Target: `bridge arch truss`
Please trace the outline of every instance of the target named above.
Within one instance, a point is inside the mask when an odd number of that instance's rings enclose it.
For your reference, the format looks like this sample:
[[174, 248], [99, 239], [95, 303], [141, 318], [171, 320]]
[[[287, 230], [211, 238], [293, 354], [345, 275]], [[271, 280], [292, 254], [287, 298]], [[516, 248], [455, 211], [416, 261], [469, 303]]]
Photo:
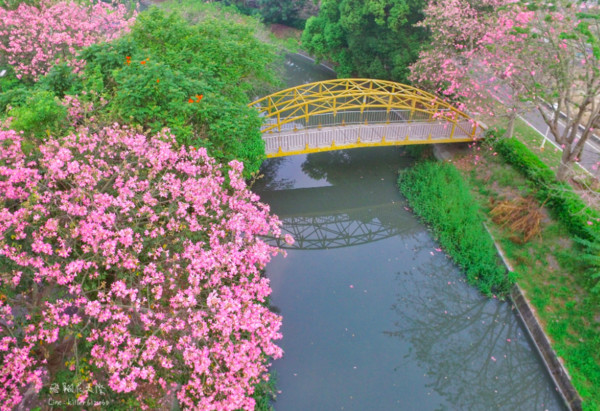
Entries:
[[286, 89], [254, 101], [250, 106], [255, 107], [265, 119], [262, 130], [268, 157], [368, 146], [444, 143], [471, 141], [479, 136], [482, 127], [467, 115], [436, 96], [411, 86], [384, 80], [362, 79], [334, 79]]

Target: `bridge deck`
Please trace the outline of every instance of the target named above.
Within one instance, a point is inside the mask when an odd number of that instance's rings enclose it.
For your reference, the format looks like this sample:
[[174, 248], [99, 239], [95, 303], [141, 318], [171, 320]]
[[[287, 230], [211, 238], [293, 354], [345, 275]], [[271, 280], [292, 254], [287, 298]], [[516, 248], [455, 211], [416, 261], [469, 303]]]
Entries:
[[418, 121], [383, 124], [364, 124], [326, 127], [318, 128], [305, 128], [298, 130], [283, 130], [279, 132], [267, 132], [262, 135], [265, 142], [265, 151], [268, 158], [299, 154], [362, 147], [422, 144], [465, 142], [473, 141], [475, 134], [475, 126], [466, 119], [455, 124], [444, 121]]

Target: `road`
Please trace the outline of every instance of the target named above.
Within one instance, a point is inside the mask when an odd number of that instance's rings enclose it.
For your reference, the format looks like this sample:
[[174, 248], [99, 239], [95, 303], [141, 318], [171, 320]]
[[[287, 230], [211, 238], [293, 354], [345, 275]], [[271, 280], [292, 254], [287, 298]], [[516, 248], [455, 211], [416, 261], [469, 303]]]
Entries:
[[[600, 139], [592, 135], [586, 143], [579, 162], [582, 168], [592, 175], [597, 176], [600, 174]], [[546, 138], [545, 149], [556, 149], [562, 151], [559, 144], [557, 144], [553, 135], [549, 132], [549, 128], [536, 108], [519, 116], [519, 118], [527, 123], [533, 128], [541, 134], [540, 146], [544, 138]], [[502, 104], [511, 99], [510, 95], [501, 88], [493, 93], [489, 93]], [[560, 131], [564, 130], [565, 126], [563, 121], [559, 119], [559, 127]]]
[[[600, 145], [596, 138], [592, 137], [586, 142], [579, 164], [592, 175], [597, 176], [599, 172], [598, 168], [600, 160]], [[550, 132], [540, 113], [535, 110], [526, 113], [520, 116], [522, 120], [526, 122], [543, 136], [547, 136], [548, 140], [545, 145], [546, 149], [561, 149]], [[561, 119], [559, 122], [559, 127], [562, 131], [564, 128], [564, 123]], [[553, 146], [549, 146], [548, 142], [552, 142]]]

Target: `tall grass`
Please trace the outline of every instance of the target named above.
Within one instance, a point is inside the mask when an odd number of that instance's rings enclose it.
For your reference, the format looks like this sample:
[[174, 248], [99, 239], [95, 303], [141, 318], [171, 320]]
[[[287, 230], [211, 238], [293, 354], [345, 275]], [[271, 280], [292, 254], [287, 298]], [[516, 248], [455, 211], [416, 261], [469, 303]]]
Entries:
[[416, 164], [413, 168], [402, 171], [398, 180], [399, 189], [407, 199], [417, 215], [430, 225], [436, 238], [445, 250], [464, 271], [470, 284], [474, 285], [486, 295], [507, 293], [513, 280], [502, 265], [492, 240], [483, 225], [483, 218], [469, 188], [456, 168], [448, 163], [426, 161]]

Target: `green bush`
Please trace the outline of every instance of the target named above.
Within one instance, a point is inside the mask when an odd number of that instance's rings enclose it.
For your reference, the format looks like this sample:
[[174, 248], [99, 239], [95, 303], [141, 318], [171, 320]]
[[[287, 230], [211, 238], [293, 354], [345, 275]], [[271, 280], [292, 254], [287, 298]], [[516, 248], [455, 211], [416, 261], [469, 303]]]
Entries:
[[501, 264], [492, 240], [483, 225], [483, 219], [467, 185], [456, 168], [452, 164], [429, 161], [417, 163], [413, 168], [401, 172], [398, 181], [399, 188], [419, 216], [432, 227], [434, 234], [444, 249], [465, 272], [469, 283], [475, 285], [484, 293], [488, 295], [494, 292], [503, 294], [507, 292], [513, 280]]
[[75, 87], [79, 82], [78, 77], [66, 63], [62, 63], [52, 67], [48, 73], [40, 79], [37, 85], [40, 88], [52, 92], [56, 97], [63, 98], [67, 94], [74, 94], [79, 90]]
[[260, 131], [261, 121], [256, 111], [248, 107], [249, 95], [254, 95], [260, 88], [259, 84], [276, 82], [271, 66], [275, 58], [274, 51], [255, 37], [253, 26], [220, 19], [205, 19], [195, 25], [187, 23], [178, 13], [165, 14], [162, 10], [154, 8], [140, 15], [130, 35], [109, 44], [94, 45], [81, 53], [87, 63], [83, 78], [89, 83], [93, 77], [102, 89], [108, 104], [102, 111], [109, 120], [137, 124], [154, 132], [168, 126], [176, 136], [179, 143], [206, 147], [210, 155], [225, 163], [234, 158], [245, 162], [245, 177], [257, 171], [264, 157], [264, 145]]
[[6, 112], [8, 108], [20, 105], [25, 103], [29, 95], [31, 86], [16, 78], [14, 71], [11, 66], [6, 66], [4, 67], [0, 66], [0, 71], [7, 70], [4, 76], [0, 78], [0, 115]]
[[599, 227], [600, 213], [586, 204], [572, 188], [568, 183], [558, 181], [554, 172], [545, 164], [524, 144], [515, 138], [509, 139], [499, 139], [495, 145], [497, 151], [501, 154], [505, 161], [513, 166], [530, 180], [535, 186], [537, 190], [536, 196], [541, 203], [545, 203], [551, 211], [554, 217], [564, 225], [577, 242], [585, 247], [585, 251], [582, 255], [583, 260], [589, 265], [590, 277], [590, 289], [596, 293], [600, 293], [600, 231]]
[[23, 131], [27, 140], [40, 142], [43, 139], [50, 135], [59, 136], [65, 133], [68, 127], [67, 116], [67, 109], [61, 105], [59, 100], [50, 92], [42, 90], [34, 90], [27, 98], [25, 104], [11, 109], [8, 114], [14, 118], [11, 124], [11, 128], [17, 131]]
[[[509, 163], [534, 183], [537, 189], [537, 198], [548, 206], [556, 219], [562, 222], [572, 235], [586, 239], [591, 240], [600, 235], [597, 227], [600, 220], [600, 213], [589, 207], [573, 190], [569, 184], [558, 181], [554, 172], [535, 155], [525, 144], [514, 138], [498, 140], [495, 146], [497, 151], [501, 154], [505, 161]], [[588, 221], [595, 222], [591, 226]]]

